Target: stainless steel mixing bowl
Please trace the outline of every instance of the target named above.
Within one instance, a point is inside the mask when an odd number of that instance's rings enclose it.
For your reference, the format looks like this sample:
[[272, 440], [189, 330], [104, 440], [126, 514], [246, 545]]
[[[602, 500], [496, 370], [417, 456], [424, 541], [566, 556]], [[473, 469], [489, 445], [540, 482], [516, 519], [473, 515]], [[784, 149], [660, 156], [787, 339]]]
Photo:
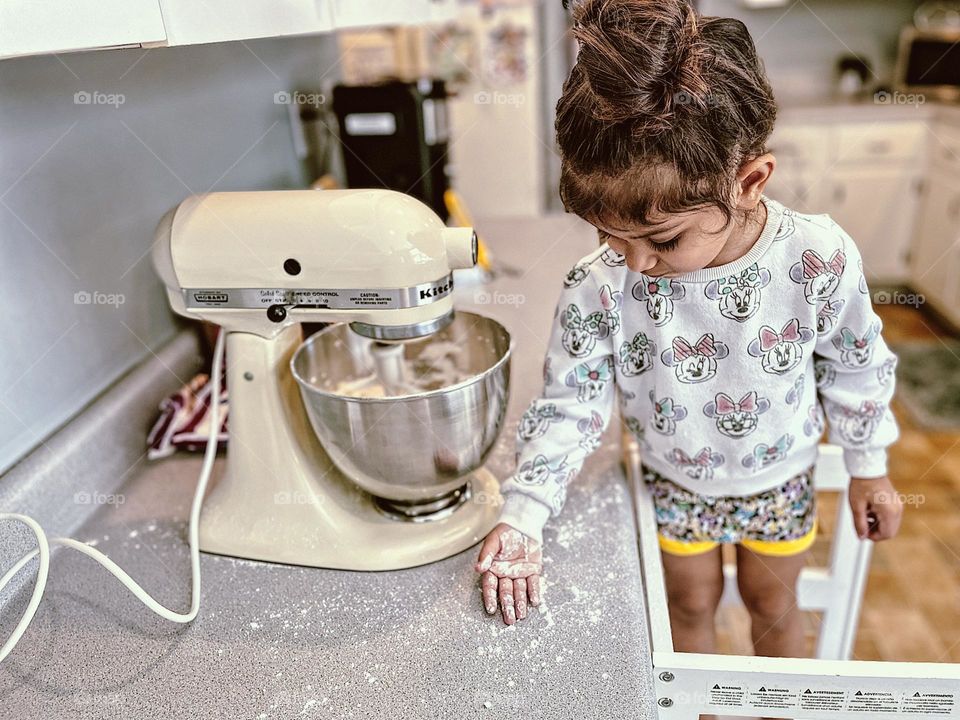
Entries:
[[[461, 310], [446, 328], [428, 337], [402, 343], [404, 356], [418, 383], [417, 392], [389, 397], [359, 397], [343, 394], [345, 387], [376, 376], [370, 341], [352, 332], [346, 324], [333, 325], [310, 336], [291, 358], [291, 367], [314, 431], [331, 459], [344, 474], [372, 495], [385, 501], [379, 506], [405, 518], [420, 519], [459, 503], [469, 494], [465, 479], [484, 462], [501, 429], [508, 404], [511, 342], [509, 332], [495, 320]], [[451, 385], [436, 377], [436, 368], [452, 362], [463, 379]]]

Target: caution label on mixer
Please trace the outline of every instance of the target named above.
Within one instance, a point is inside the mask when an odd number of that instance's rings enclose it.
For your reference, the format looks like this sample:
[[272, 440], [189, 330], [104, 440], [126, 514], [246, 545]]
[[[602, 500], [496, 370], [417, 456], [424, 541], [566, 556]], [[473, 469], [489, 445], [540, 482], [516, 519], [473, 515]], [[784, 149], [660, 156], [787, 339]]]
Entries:
[[186, 309], [212, 308], [235, 309], [249, 309], [268, 308], [275, 305], [302, 308], [350, 310], [363, 309], [401, 309], [430, 304], [449, 296], [454, 288], [452, 273], [435, 281], [405, 288], [364, 288], [360, 289], [332, 288], [314, 289], [308, 288], [199, 288], [182, 290]]

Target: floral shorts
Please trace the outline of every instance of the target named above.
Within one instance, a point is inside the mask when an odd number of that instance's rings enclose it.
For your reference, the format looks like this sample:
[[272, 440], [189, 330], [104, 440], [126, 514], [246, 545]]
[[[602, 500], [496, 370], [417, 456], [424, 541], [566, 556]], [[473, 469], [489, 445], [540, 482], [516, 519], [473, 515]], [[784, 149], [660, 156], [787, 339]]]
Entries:
[[721, 543], [739, 543], [760, 554], [783, 556], [797, 554], [807, 549], [814, 541], [817, 527], [815, 490], [812, 483], [813, 467], [792, 477], [777, 487], [749, 496], [704, 496], [689, 491], [648, 467], [642, 466], [643, 478], [653, 497], [658, 527], [658, 536], [661, 549], [672, 554], [689, 555], [709, 551]]

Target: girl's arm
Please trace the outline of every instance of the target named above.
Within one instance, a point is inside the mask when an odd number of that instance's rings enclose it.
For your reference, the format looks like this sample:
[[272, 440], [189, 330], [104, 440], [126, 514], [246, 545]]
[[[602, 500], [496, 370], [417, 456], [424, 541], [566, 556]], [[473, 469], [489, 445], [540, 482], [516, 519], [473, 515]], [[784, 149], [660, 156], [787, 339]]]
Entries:
[[544, 384], [542, 394], [529, 405], [518, 426], [517, 471], [500, 486], [505, 501], [500, 520], [539, 542], [542, 538], [542, 528], [550, 516], [557, 516], [565, 502], [567, 485], [578, 473], [586, 457], [599, 446], [601, 435], [608, 425], [613, 406], [615, 362], [613, 351], [613, 335], [619, 329], [621, 296], [597, 277], [598, 269], [581, 263], [568, 274], [557, 307], [544, 365]]
[[896, 359], [881, 335], [882, 322], [873, 309], [863, 272], [860, 253], [849, 235], [837, 226], [844, 239], [843, 251], [846, 261], [837, 289], [827, 302], [828, 327], [818, 334], [814, 360], [817, 388], [829, 422], [829, 441], [843, 447], [845, 464], [851, 476], [861, 478], [885, 476], [887, 470], [887, 449], [899, 436], [898, 426], [889, 406], [894, 392]]
[[818, 335], [814, 361], [818, 392], [829, 421], [829, 441], [843, 448], [845, 465], [852, 478], [848, 494], [856, 528], [860, 537], [877, 541], [893, 537], [897, 532], [902, 514], [902, 504], [887, 475], [887, 449], [899, 436], [898, 426], [890, 407], [894, 390], [897, 359], [881, 336], [882, 322], [873, 309], [863, 272], [860, 253], [849, 235], [837, 226], [843, 238], [846, 263], [838, 288], [821, 310], [821, 319], [826, 325]]

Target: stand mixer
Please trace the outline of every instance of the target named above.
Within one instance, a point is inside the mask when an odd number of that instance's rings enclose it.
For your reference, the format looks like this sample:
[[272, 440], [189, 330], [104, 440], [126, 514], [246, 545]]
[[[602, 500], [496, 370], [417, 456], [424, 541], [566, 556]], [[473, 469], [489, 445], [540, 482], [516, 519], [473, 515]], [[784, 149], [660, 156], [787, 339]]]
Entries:
[[[238, 557], [318, 567], [360, 570], [398, 569], [429, 563], [457, 553], [481, 540], [498, 521], [498, 481], [481, 466], [500, 431], [509, 392], [510, 334], [491, 319], [452, 311], [453, 270], [475, 266], [477, 239], [471, 228], [447, 228], [427, 206], [407, 195], [385, 190], [217, 192], [188, 198], [162, 218], [156, 232], [153, 261], [175, 313], [220, 324], [226, 335], [227, 383], [230, 405], [228, 450], [225, 471], [204, 502], [199, 535], [201, 550]], [[372, 350], [399, 342], [414, 359], [437, 337], [469, 358], [475, 375], [455, 384], [397, 398], [348, 398], [337, 392], [337, 373], [355, 375], [372, 371]], [[302, 322], [350, 323], [332, 325], [303, 342]]]

